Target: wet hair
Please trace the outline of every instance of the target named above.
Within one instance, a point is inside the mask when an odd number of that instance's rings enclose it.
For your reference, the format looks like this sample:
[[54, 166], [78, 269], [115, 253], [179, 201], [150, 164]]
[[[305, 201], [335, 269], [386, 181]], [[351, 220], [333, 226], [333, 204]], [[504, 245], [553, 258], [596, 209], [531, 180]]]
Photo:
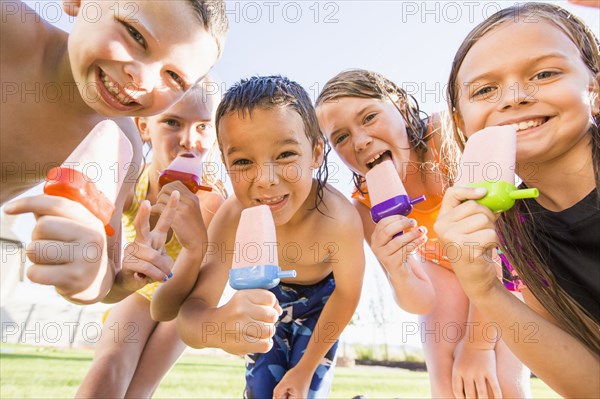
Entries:
[[[526, 286], [536, 298], [558, 322], [562, 328], [578, 339], [588, 348], [596, 354], [600, 353], [600, 342], [599, 325], [583, 307], [577, 302], [557, 283], [554, 274], [546, 267], [542, 254], [534, 244], [534, 238], [538, 236], [532, 214], [525, 201], [517, 201], [515, 206], [509, 211], [503, 213], [498, 220], [497, 229], [507, 256]], [[592, 31], [577, 17], [559, 6], [542, 3], [525, 3], [501, 10], [491, 16], [472, 30], [464, 40], [454, 58], [449, 79], [448, 90], [449, 111], [454, 117], [453, 130], [456, 143], [463, 149], [466, 140], [457, 123], [460, 112], [458, 104], [460, 85], [457, 78], [461, 65], [472, 46], [482, 37], [504, 23], [522, 21], [533, 22], [542, 20], [553, 25], [567, 35], [579, 50], [583, 62], [594, 77], [600, 72], [600, 44]], [[600, 115], [590, 115], [592, 123], [589, 130], [597, 197], [600, 199], [600, 135], [598, 127], [600, 120]]]
[[[384, 101], [388, 100], [394, 104], [404, 120], [410, 147], [415, 150], [421, 161], [424, 159], [424, 155], [428, 150], [428, 142], [438, 130], [434, 129], [431, 133], [427, 134], [429, 118], [425, 112], [420, 110], [419, 105], [415, 98], [395, 83], [378, 73], [362, 69], [353, 69], [339, 73], [326, 83], [316, 101], [317, 107], [327, 102], [331, 102], [344, 97], [375, 99]], [[442, 136], [442, 144], [441, 163], [445, 164], [446, 153], [451, 152], [456, 153], [449, 158], [455, 159], [458, 155], [458, 149], [452, 140], [446, 140]], [[353, 171], [353, 178], [356, 189], [363, 194], [365, 179]], [[449, 129], [440, 129], [440, 134], [444, 135]], [[443, 143], [451, 143], [450, 148]]]
[[216, 41], [218, 49], [218, 55], [221, 56], [229, 27], [224, 0], [188, 0], [192, 7], [199, 21], [204, 28]]
[[323, 156], [323, 161], [316, 172], [317, 188], [315, 202], [315, 209], [319, 210], [319, 205], [324, 202], [324, 190], [326, 186], [328, 177], [327, 158], [330, 149], [324, 136], [319, 127], [315, 110], [308, 94], [299, 84], [285, 77], [277, 75], [278, 76], [259, 76], [243, 79], [231, 87], [225, 94], [217, 110], [216, 116], [217, 138], [220, 146], [219, 127], [219, 122], [225, 115], [236, 112], [243, 117], [246, 113], [251, 117], [253, 109], [289, 108], [298, 113], [303, 122], [305, 134], [314, 150], [320, 139], [324, 143]]

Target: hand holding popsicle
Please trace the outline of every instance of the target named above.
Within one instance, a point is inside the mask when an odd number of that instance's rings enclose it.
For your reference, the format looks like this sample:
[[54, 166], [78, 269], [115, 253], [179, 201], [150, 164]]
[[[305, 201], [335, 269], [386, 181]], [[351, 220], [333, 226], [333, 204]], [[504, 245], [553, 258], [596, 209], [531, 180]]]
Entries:
[[455, 186], [484, 187], [487, 191], [487, 195], [477, 201], [495, 212], [501, 212], [509, 210], [513, 206], [516, 199], [535, 198], [540, 194], [536, 188], [518, 189], [515, 184], [516, 144], [516, 129], [511, 125], [485, 128], [471, 136], [466, 144], [460, 164], [460, 175]]
[[[11, 214], [33, 212], [37, 220], [32, 235], [32, 241], [28, 247], [28, 256], [35, 264], [27, 270], [30, 280], [39, 284], [54, 285], [59, 293], [69, 301], [82, 304], [94, 303], [104, 298], [112, 285], [115, 274], [114, 265], [119, 261], [108, 257], [111, 251], [107, 246], [106, 234], [111, 234], [113, 230], [109, 224], [117, 197], [124, 179], [133, 151], [128, 139], [114, 122], [105, 119], [93, 129], [60, 167], [50, 170], [44, 195], [19, 199], [6, 206], [5, 212]], [[57, 248], [58, 253], [46, 249]]]

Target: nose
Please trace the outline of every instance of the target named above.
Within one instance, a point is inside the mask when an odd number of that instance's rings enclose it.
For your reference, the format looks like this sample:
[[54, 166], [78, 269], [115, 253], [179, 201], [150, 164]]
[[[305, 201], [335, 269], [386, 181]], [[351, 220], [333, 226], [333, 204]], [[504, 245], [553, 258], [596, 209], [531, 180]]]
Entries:
[[364, 150], [371, 144], [372, 140], [372, 139], [369, 135], [365, 134], [365, 132], [360, 131], [355, 133], [353, 137], [354, 147], [356, 152], [360, 152]]
[[146, 64], [135, 61], [133, 62], [129, 62], [124, 65], [124, 71], [130, 79], [130, 84], [134, 90], [138, 91], [151, 92], [154, 88], [158, 86], [161, 78], [160, 75], [160, 70], [159, 66], [151, 64]]
[[266, 163], [257, 166], [256, 175], [254, 179], [255, 184], [260, 188], [268, 188], [275, 185], [279, 184], [279, 173], [277, 165], [274, 163]]
[[530, 82], [526, 83], [519, 82], [515, 82], [504, 89], [504, 93], [500, 93], [501, 99], [500, 97], [499, 105], [500, 109], [505, 110], [520, 105], [524, 105], [535, 102], [534, 94], [538, 90], [535, 84]]
[[195, 150], [196, 149], [200, 149], [200, 136], [196, 129], [196, 126], [188, 126], [190, 127], [185, 127], [182, 131], [180, 135], [180, 143], [179, 141], [180, 146], [184, 148], [189, 151]]

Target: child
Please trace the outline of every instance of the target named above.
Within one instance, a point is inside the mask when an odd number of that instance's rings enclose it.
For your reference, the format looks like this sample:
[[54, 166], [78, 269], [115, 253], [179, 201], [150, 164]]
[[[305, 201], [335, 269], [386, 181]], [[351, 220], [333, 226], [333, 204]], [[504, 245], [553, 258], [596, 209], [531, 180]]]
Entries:
[[[179, 331], [184, 342], [193, 347], [215, 346], [234, 353], [249, 353], [248, 349], [267, 353], [253, 353], [248, 356], [244, 398], [328, 397], [338, 337], [351, 318], [358, 303], [362, 284], [364, 264], [360, 218], [348, 201], [338, 192], [326, 184], [324, 141], [318, 126], [314, 109], [307, 94], [298, 84], [279, 75], [242, 80], [227, 92], [217, 111], [217, 136], [224, 163], [231, 178], [235, 195], [224, 203], [209, 230], [209, 241], [220, 249], [209, 250], [196, 286], [179, 313]], [[238, 291], [229, 302], [220, 308], [216, 308], [231, 268], [236, 229], [242, 210], [260, 204], [269, 205], [275, 221], [280, 265], [283, 270], [295, 269], [298, 275], [294, 280], [284, 281], [269, 291], [259, 289]], [[262, 328], [249, 328], [259, 323], [276, 321], [282, 307], [283, 311], [276, 326], [274, 342], [269, 342], [274, 328], [268, 323]], [[311, 177], [316, 169], [316, 178]]]
[[[468, 297], [490, 321], [496, 323], [514, 354], [563, 397], [600, 397], [598, 378], [600, 374], [600, 280], [597, 251], [600, 244], [600, 207], [599, 203], [600, 177], [600, 55], [598, 38], [578, 18], [558, 6], [540, 3], [529, 3], [499, 11], [475, 28], [464, 41], [455, 56], [449, 82], [449, 107], [453, 115], [457, 141], [462, 145], [471, 135], [488, 126], [512, 124], [517, 127], [517, 172], [525, 186], [539, 188], [540, 198], [518, 202], [511, 210], [498, 216], [473, 200], [483, 197], [486, 191], [455, 186], [446, 192], [435, 229], [442, 243], [451, 243], [465, 254], [452, 265]], [[489, 250], [500, 244], [525, 286], [523, 293], [527, 306], [506, 293], [495, 277], [495, 271], [489, 261]], [[480, 243], [469, 252], [465, 243]]]
[[[468, 300], [460, 286], [447, 259], [441, 256], [438, 242], [432, 228], [438, 213], [444, 188], [452, 180], [447, 168], [448, 160], [456, 158], [457, 148], [447, 136], [449, 130], [440, 128], [439, 116], [421, 119], [418, 103], [396, 84], [377, 73], [364, 70], [350, 70], [339, 74], [327, 82], [317, 100], [317, 112], [321, 128], [342, 160], [353, 172], [357, 190], [353, 193], [354, 205], [362, 218], [365, 237], [384, 269], [393, 288], [398, 304], [407, 311], [419, 314], [424, 338], [424, 349], [430, 381], [432, 397], [451, 397], [455, 395], [454, 385], [458, 380], [478, 387], [481, 397], [486, 393], [486, 381], [494, 397], [528, 397], [527, 380], [523, 368], [501, 341], [495, 342], [483, 335], [482, 326], [485, 321]], [[398, 216], [385, 218], [377, 224], [373, 223], [370, 213], [371, 205], [364, 176], [374, 165], [385, 159], [392, 160], [411, 199], [424, 194], [428, 201], [416, 205], [409, 218]], [[441, 335], [447, 325], [460, 325], [460, 337], [450, 339]], [[394, 234], [409, 228], [413, 230], [395, 238]], [[418, 256], [408, 257], [408, 253], [419, 247]]]
[[[0, 187], [0, 205], [43, 181], [46, 173], [52, 167], [60, 165], [96, 124], [106, 118], [113, 118], [128, 136], [134, 146], [134, 158], [131, 164], [114, 166], [129, 170], [126, 176], [138, 176], [141, 144], [130, 116], [150, 116], [163, 111], [179, 99], [188, 88], [206, 74], [220, 55], [227, 29], [227, 22], [223, 2], [196, 0], [170, 2], [65, 0], [63, 4], [66, 12], [75, 19], [70, 36], [46, 22], [22, 2], [3, 2], [1, 31], [3, 96], [1, 126], [2, 181]], [[68, 300], [78, 303], [93, 303], [103, 299], [111, 287], [115, 274], [120, 268], [120, 212], [115, 212], [110, 224], [117, 230], [115, 235], [107, 238], [102, 227], [90, 212], [63, 198], [41, 195], [22, 199], [6, 206], [5, 211], [10, 214], [33, 212], [39, 219], [33, 236], [39, 244], [49, 240], [68, 248], [86, 248], [91, 245], [103, 249], [103, 255], [90, 259], [78, 251], [58, 268], [41, 245], [31, 244], [28, 256], [37, 263], [28, 269], [28, 277], [34, 282], [55, 286], [58, 292]], [[128, 178], [115, 204], [116, 209], [122, 209], [125, 194], [136, 179]], [[76, 229], [79, 233], [75, 239], [68, 234]]]
[[[195, 276], [204, 254], [203, 247], [207, 241], [206, 229], [216, 211], [224, 200], [222, 184], [206, 173], [202, 176], [205, 184], [210, 181], [214, 191], [209, 193], [201, 190], [194, 194], [179, 182], [169, 183], [161, 189], [158, 180], [160, 172], [167, 168], [176, 155], [188, 153], [203, 157], [216, 145], [216, 134], [214, 126], [214, 116], [218, 101], [201, 89], [200, 84], [191, 88], [183, 98], [164, 113], [152, 117], [135, 119], [143, 140], [151, 143], [153, 150], [153, 160], [140, 177], [135, 189], [129, 193], [123, 215], [126, 239], [129, 243], [136, 241], [136, 230], [134, 220], [141, 211], [141, 204], [146, 201], [155, 204], [169, 197], [173, 189], [179, 191], [180, 197], [174, 219], [171, 225], [175, 235], [167, 238], [167, 243], [162, 242], [167, 254], [176, 262], [170, 280], [161, 286], [174, 286], [182, 292], [182, 301], [189, 293], [195, 281], [190, 275]], [[156, 270], [156, 274], [146, 271], [148, 278], [154, 281], [117, 304], [108, 315], [100, 341], [96, 345], [96, 351], [93, 364], [77, 393], [77, 397], [151, 397], [163, 377], [185, 348], [178, 336], [175, 321], [165, 322], [154, 322], [151, 317], [151, 304], [154, 292], [168, 272]], [[131, 255], [136, 256], [141, 250], [139, 246]], [[130, 264], [124, 262], [123, 275]], [[141, 262], [132, 264], [139, 268]]]

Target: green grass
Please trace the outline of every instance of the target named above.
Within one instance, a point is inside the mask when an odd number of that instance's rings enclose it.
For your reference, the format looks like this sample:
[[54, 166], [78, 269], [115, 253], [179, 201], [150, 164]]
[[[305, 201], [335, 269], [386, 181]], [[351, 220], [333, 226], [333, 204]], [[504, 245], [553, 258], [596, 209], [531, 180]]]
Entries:
[[[75, 350], [3, 344], [0, 356], [0, 398], [66, 398], [73, 397], [91, 363], [92, 350]], [[244, 384], [244, 359], [184, 355], [163, 381], [154, 398], [240, 398]], [[361, 394], [371, 399], [378, 398], [428, 398], [428, 381], [426, 373], [392, 368], [359, 366], [351, 368], [336, 368], [331, 398], [350, 398]], [[533, 394], [535, 398], [560, 398], [538, 379], [532, 379]]]

